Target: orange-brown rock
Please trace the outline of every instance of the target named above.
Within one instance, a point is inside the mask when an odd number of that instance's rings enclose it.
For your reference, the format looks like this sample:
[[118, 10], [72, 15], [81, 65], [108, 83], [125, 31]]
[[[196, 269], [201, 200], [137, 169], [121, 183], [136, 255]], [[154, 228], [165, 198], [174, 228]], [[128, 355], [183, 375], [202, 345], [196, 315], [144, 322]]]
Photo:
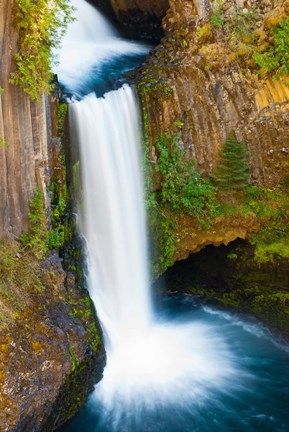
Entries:
[[234, 219], [222, 216], [215, 219], [210, 227], [205, 230], [197, 226], [196, 222], [191, 218], [187, 216], [179, 216], [176, 221], [177, 230], [176, 234], [177, 238], [176, 248], [174, 256], [175, 261], [186, 259], [191, 253], [195, 253], [209, 245], [219, 246], [222, 245], [227, 245], [237, 239], [245, 239], [253, 234], [257, 232], [256, 221], [256, 215], [252, 213], [246, 218], [237, 215]]
[[[255, 47], [269, 42], [271, 26], [277, 24], [280, 17], [288, 16], [288, 0], [228, 1], [222, 3], [222, 15], [223, 23], [219, 27], [212, 24], [211, 19], [216, 3], [208, 0], [196, 0], [192, 1], [170, 0], [170, 7], [163, 21], [165, 36], [158, 47], [153, 51], [138, 76], [138, 91], [145, 112], [149, 138], [150, 152], [149, 158], [153, 166], [158, 157], [156, 143], [158, 136], [168, 131], [179, 135], [178, 144], [186, 150], [188, 157], [195, 160], [197, 169], [205, 175], [212, 172], [217, 164], [220, 149], [230, 133], [234, 132], [238, 140], [248, 144], [251, 182], [259, 185], [272, 186], [282, 182], [289, 174], [289, 89], [285, 82], [275, 80], [273, 77], [262, 77], [257, 70], [257, 66], [252, 57]], [[216, 223], [208, 230], [198, 230], [190, 218], [180, 217], [178, 223], [178, 241], [176, 245], [175, 260], [181, 259], [209, 244], [225, 244], [239, 237], [244, 238], [254, 231], [254, 221], [239, 221], [240, 225], [229, 219]], [[254, 6], [255, 14], [248, 32], [244, 38], [237, 34], [232, 22], [243, 14], [247, 14]], [[160, 187], [159, 174], [156, 173], [155, 188]]]
[[[162, 42], [150, 57], [144, 70], [139, 92], [144, 106], [147, 112], [152, 158], [156, 157], [154, 143], [157, 136], [167, 130], [180, 133], [180, 145], [186, 149], [188, 156], [194, 159], [201, 172], [211, 172], [216, 165], [220, 148], [230, 133], [234, 131], [238, 139], [247, 142], [250, 155], [251, 178], [253, 183], [271, 186], [283, 180], [289, 173], [289, 89], [284, 82], [262, 78], [251, 64], [251, 55], [244, 51], [247, 46], [238, 45], [238, 52], [234, 52], [228, 41], [230, 34], [224, 38], [225, 28], [213, 29], [207, 16], [212, 8], [212, 2], [171, 0], [169, 10], [163, 22], [166, 34]], [[261, 28], [273, 13], [270, 9], [272, 1], [256, 1], [258, 8], [258, 24]], [[288, 1], [278, 3], [279, 17], [281, 8], [283, 12]], [[230, 6], [234, 2], [225, 2], [230, 14]]]

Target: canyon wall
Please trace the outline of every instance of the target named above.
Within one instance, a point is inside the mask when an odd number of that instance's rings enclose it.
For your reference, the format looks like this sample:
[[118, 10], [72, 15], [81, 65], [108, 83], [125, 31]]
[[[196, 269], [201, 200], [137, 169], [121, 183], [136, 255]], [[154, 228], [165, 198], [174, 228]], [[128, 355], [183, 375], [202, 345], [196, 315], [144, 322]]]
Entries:
[[119, 16], [126, 13], [128, 14], [134, 11], [140, 14], [153, 16], [158, 18], [164, 16], [168, 8], [169, 4], [168, 5], [168, 0], [111, 0], [111, 4], [116, 14]]
[[[289, 89], [286, 83], [272, 78], [265, 79], [258, 72], [252, 61], [250, 50], [256, 45], [268, 42], [270, 26], [281, 17], [288, 15], [288, 1], [261, 1], [255, 2], [233, 1], [223, 2], [225, 21], [223, 26], [215, 27], [210, 23], [214, 2], [197, 0], [193, 1], [185, 1], [171, 0], [169, 10], [163, 21], [166, 36], [150, 57], [140, 79], [139, 92], [148, 116], [148, 123], [151, 146], [151, 159], [155, 158], [156, 151], [154, 144], [157, 136], [169, 130], [173, 133], [180, 132], [180, 145], [186, 149], [188, 156], [195, 160], [200, 171], [208, 174], [215, 168], [220, 148], [230, 133], [234, 132], [238, 140], [246, 142], [249, 148], [251, 176], [252, 183], [270, 186], [282, 181], [289, 173], [288, 157], [289, 153], [289, 122], [288, 118], [289, 106]], [[230, 23], [230, 13], [234, 19], [247, 13], [253, 5], [256, 9], [255, 28], [252, 32], [252, 42], [233, 41], [236, 37]]]
[[[46, 234], [49, 222], [50, 204], [49, 189], [52, 176], [60, 199], [60, 193], [65, 187], [65, 170], [63, 164], [64, 157], [59, 135], [56, 97], [42, 95], [34, 103], [20, 87], [8, 84], [10, 75], [16, 68], [14, 56], [18, 48], [18, 35], [13, 26], [13, 17], [16, 2], [12, 0], [0, 0], [0, 173], [1, 177], [0, 188], [0, 431], [52, 431], [70, 418], [84, 402], [102, 369], [101, 361], [103, 354], [100, 332], [97, 326], [95, 312], [86, 290], [81, 288], [74, 275], [80, 272], [80, 252], [73, 238], [74, 228], [68, 225], [67, 218], [68, 211], [65, 206], [66, 215], [58, 214], [58, 224], [66, 223], [70, 241], [64, 260], [74, 272], [64, 272], [62, 262], [55, 251], [46, 253], [47, 244], [37, 260], [37, 242], [23, 248], [19, 243], [12, 240], [28, 228], [29, 205], [36, 189], [41, 189], [45, 201], [47, 217], [38, 210], [34, 211], [34, 222], [43, 216], [41, 224]], [[71, 254], [78, 258], [77, 263], [72, 261]], [[62, 206], [67, 204], [62, 194]], [[59, 228], [63, 234], [64, 225]]]
[[[147, 133], [148, 171], [152, 172], [152, 188], [159, 197], [162, 193], [162, 176], [160, 172], [160, 150], [158, 146], [161, 139], [170, 145], [170, 137], [175, 137], [179, 147], [185, 151], [186, 159], [194, 161], [196, 170], [206, 179], [210, 179], [218, 165], [224, 142], [232, 134], [247, 146], [249, 154], [250, 184], [271, 190], [271, 197], [263, 202], [232, 192], [216, 192], [219, 209], [218, 215], [203, 218], [202, 225], [194, 214], [187, 214], [182, 207], [176, 212], [173, 202], [163, 202], [149, 210], [155, 220], [166, 218], [159, 224], [169, 228], [159, 228], [164, 232], [157, 241], [156, 248], [161, 248], [162, 272], [175, 261], [183, 259], [210, 244], [217, 246], [229, 243], [238, 238], [251, 239], [271, 224], [271, 237], [267, 242], [273, 241], [273, 232], [278, 233], [274, 223], [280, 224], [279, 233], [286, 231], [288, 212], [285, 188], [281, 193], [279, 203], [273, 187], [287, 183], [289, 176], [289, 96], [288, 78], [276, 79], [273, 74], [262, 75], [254, 57], [255, 52], [266, 52], [272, 43], [272, 29], [289, 16], [289, 0], [228, 1], [218, 2], [207, 0], [170, 0], [168, 10], [162, 22], [165, 34], [159, 45], [150, 54], [145, 64], [133, 77], [144, 113], [144, 125]], [[260, 208], [268, 209], [268, 214]]]
[[[122, 32], [127, 33], [131, 37], [141, 37], [149, 39], [159, 40], [163, 33], [161, 26], [161, 20], [168, 10], [169, 4], [168, 0], [110, 0], [109, 2], [113, 13], [108, 14], [112, 17], [114, 16], [115, 22], [119, 24]], [[106, 4], [101, 5], [102, 1], [100, 0], [92, 0], [96, 5], [101, 7], [104, 11], [109, 12]]]
[[36, 187], [41, 188], [47, 200], [48, 180], [48, 168], [49, 120], [49, 104], [45, 96], [41, 96], [38, 101], [31, 102], [30, 97], [20, 88], [9, 84], [10, 73], [15, 70], [14, 56], [17, 51], [18, 36], [13, 27], [13, 1], [7, 0], [0, 0], [0, 54], [1, 58], [0, 69], [0, 87], [2, 88], [0, 98], [0, 168], [1, 175], [0, 190], [0, 237], [6, 236], [13, 237], [18, 235], [27, 228], [27, 215], [31, 198]]

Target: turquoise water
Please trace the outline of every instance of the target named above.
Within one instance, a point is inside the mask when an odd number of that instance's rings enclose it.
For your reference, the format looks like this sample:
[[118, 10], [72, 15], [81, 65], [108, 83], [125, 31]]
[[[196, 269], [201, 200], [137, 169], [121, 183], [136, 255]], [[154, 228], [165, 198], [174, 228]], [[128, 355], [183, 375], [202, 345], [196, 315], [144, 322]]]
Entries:
[[[128, 404], [120, 397], [114, 401], [114, 409], [107, 411], [97, 397], [97, 388], [81, 411], [61, 432], [212, 432], [216, 431], [229, 432], [285, 432], [289, 430], [289, 366], [288, 347], [276, 343], [267, 331], [252, 321], [244, 320], [235, 315], [204, 305], [187, 295], [178, 295], [165, 298], [160, 306], [160, 311], [156, 314], [159, 322], [169, 322], [174, 325], [197, 324], [197, 328], [204, 324], [209, 330], [213, 340], [224, 342], [237, 373], [229, 382], [219, 386], [213, 382], [209, 385], [203, 386], [201, 381], [195, 383], [196, 391], [190, 399], [186, 397], [179, 399], [178, 388], [176, 392], [178, 398], [174, 399], [174, 393], [168, 401], [152, 396], [152, 404], [144, 403], [141, 396]], [[198, 386], [202, 389], [198, 395]], [[181, 358], [179, 367], [182, 368]]]

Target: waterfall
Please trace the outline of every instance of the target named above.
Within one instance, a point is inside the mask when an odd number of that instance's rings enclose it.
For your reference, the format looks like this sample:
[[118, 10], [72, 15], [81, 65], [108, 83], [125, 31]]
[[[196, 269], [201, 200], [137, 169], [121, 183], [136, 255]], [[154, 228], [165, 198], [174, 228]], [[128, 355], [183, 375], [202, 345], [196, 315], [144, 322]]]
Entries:
[[76, 14], [76, 19], [73, 23], [69, 25], [68, 30], [62, 42], [60, 49], [55, 50], [54, 55], [56, 59], [56, 64], [53, 70], [58, 76], [61, 85], [64, 86], [66, 94], [70, 95], [74, 99], [80, 99], [91, 92], [96, 92], [100, 97], [106, 91], [113, 87], [119, 78], [142, 62], [150, 49], [149, 45], [142, 43], [134, 43], [121, 38], [117, 32], [111, 25], [97, 10], [84, 0], [71, 0], [71, 4], [75, 8]]
[[[235, 373], [231, 354], [222, 338], [203, 323], [177, 323], [161, 320], [155, 316], [150, 293], [146, 226], [144, 206], [141, 147], [142, 135], [138, 104], [133, 90], [127, 85], [98, 97], [94, 92], [84, 96], [90, 90], [91, 75], [107, 75], [111, 73], [110, 63], [118, 55], [120, 65], [127, 61], [127, 55], [135, 56], [140, 52], [147, 52], [148, 48], [141, 44], [124, 41], [119, 38], [104, 19], [84, 1], [75, 0], [74, 5], [82, 8], [77, 22], [72, 25], [59, 54], [60, 62], [58, 70], [60, 80], [76, 97], [85, 96], [70, 105], [71, 132], [79, 147], [82, 185], [82, 194], [79, 204], [79, 227], [85, 242], [87, 254], [88, 284], [104, 334], [107, 359], [103, 380], [97, 386], [92, 401], [113, 416], [116, 430], [120, 430], [120, 423], [131, 406], [150, 409], [155, 405], [170, 404], [175, 408], [177, 404], [186, 405], [186, 400], [200, 401], [208, 397], [212, 383], [230, 387], [230, 379]], [[88, 16], [88, 25], [82, 19]], [[102, 68], [105, 58], [105, 74]], [[95, 25], [90, 24], [95, 19]]]
[[[71, 136], [79, 148], [82, 191], [78, 198], [79, 229], [84, 239], [87, 256], [88, 286], [103, 330], [107, 361], [102, 381], [97, 384], [86, 406], [72, 427], [68, 424], [66, 432], [193, 432], [230, 431], [283, 430], [288, 423], [287, 408], [283, 388], [284, 369], [278, 372], [284, 357], [271, 344], [272, 362], [263, 345], [264, 337], [254, 327], [244, 327], [240, 320], [234, 321], [230, 315], [203, 307], [186, 298], [182, 300], [181, 307], [185, 312], [176, 316], [166, 312], [155, 312], [149, 286], [149, 265], [143, 190], [141, 146], [142, 136], [138, 103], [133, 89], [126, 85], [114, 90], [123, 73], [137, 65], [150, 48], [142, 44], [123, 40], [99, 13], [83, 0], [72, 0], [77, 12], [78, 21], [72, 24], [58, 54], [60, 63], [56, 71], [68, 97], [72, 102], [69, 109]], [[278, 407], [283, 397], [284, 402], [281, 416]], [[267, 367], [271, 372], [267, 376]]]
[[89, 283], [90, 291], [106, 335], [106, 347], [121, 348], [124, 338], [129, 332], [142, 333], [152, 320], [152, 316], [148, 277], [145, 219], [143, 204], [143, 192], [141, 171], [140, 140], [140, 123], [136, 98], [131, 88], [126, 86], [116, 91], [112, 91], [103, 98], [98, 98], [93, 94], [86, 96], [82, 101], [71, 104], [70, 109], [74, 124], [77, 128], [80, 147], [83, 194], [83, 209], [80, 213], [80, 229], [86, 241], [87, 251]]
[[104, 98], [97, 98], [93, 93], [70, 105], [70, 118], [79, 143], [83, 194], [79, 212], [80, 230], [86, 242], [89, 290], [104, 332], [107, 362], [102, 382], [96, 387], [95, 396], [98, 404], [102, 404], [108, 412], [117, 414], [123, 419], [124, 412], [130, 405], [145, 407], [163, 403], [176, 405], [192, 399], [200, 401], [208, 396], [211, 383], [230, 386], [229, 380], [235, 373], [230, 353], [221, 337], [204, 324], [196, 323], [175, 323], [160, 320], [154, 316], [149, 285], [144, 203], [141, 168], [141, 132], [137, 101], [132, 89], [128, 85], [106, 94]]

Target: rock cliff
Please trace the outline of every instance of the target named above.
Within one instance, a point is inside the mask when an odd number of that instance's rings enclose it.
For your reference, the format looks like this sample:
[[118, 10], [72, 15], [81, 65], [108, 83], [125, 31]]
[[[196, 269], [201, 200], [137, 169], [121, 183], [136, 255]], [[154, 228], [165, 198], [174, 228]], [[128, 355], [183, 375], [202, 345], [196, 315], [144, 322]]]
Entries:
[[[271, 186], [283, 180], [284, 176], [288, 174], [288, 133], [289, 88], [283, 82], [272, 79], [263, 79], [252, 66], [249, 53], [251, 47], [249, 42], [240, 44], [229, 40], [239, 36], [234, 34], [229, 21], [249, 12], [242, 2], [224, 2], [224, 16], [228, 23], [224, 22], [223, 26], [214, 28], [210, 22], [214, 2], [207, 1], [184, 1], [171, 0], [169, 10], [164, 20], [165, 37], [150, 58], [143, 74], [143, 86], [140, 94], [145, 108], [148, 114], [148, 122], [151, 141], [151, 155], [155, 155], [154, 143], [156, 136], [167, 130], [177, 129], [181, 134], [181, 143], [186, 149], [189, 157], [195, 159], [200, 170], [207, 173], [212, 171], [216, 164], [220, 147], [231, 132], [235, 132], [238, 139], [247, 143], [250, 155], [251, 178], [253, 183]], [[288, 2], [260, 1], [254, 3], [256, 15], [251, 25], [256, 26], [256, 32], [252, 31], [252, 44], [259, 44], [261, 38], [266, 38], [265, 30], [276, 14], [283, 8], [283, 13], [288, 13]]]
[[46, 198], [48, 187], [48, 165], [49, 121], [49, 105], [47, 100], [43, 95], [37, 102], [31, 102], [29, 97], [22, 89], [9, 84], [10, 73], [15, 70], [14, 55], [17, 49], [18, 36], [13, 27], [13, 1], [3, 0], [0, 5], [1, 10], [0, 19], [0, 53], [1, 57], [0, 74], [0, 85], [2, 89], [0, 97], [0, 160], [1, 172], [0, 195], [0, 237], [19, 235], [21, 231], [27, 228], [27, 217], [30, 199], [36, 187], [41, 188]]
[[59, 258], [54, 254], [41, 262], [30, 256], [21, 253], [16, 243], [0, 246], [0, 295], [0, 427], [2, 432], [25, 431], [50, 431], [71, 417], [86, 399], [87, 394], [91, 389], [97, 374], [101, 373], [101, 367], [98, 363], [99, 355], [102, 351], [91, 303], [86, 291], [76, 290], [73, 274], [64, 274]]
[[[148, 157], [153, 173], [155, 190], [161, 190], [161, 181], [157, 166], [159, 161], [158, 138], [167, 134], [178, 136], [178, 145], [185, 150], [187, 157], [195, 161], [197, 170], [206, 178], [214, 171], [219, 161], [219, 153], [228, 136], [233, 133], [239, 141], [245, 142], [249, 151], [250, 183], [271, 188], [285, 181], [289, 173], [288, 157], [289, 149], [289, 96], [288, 79], [277, 80], [272, 76], [261, 76], [253, 56], [255, 51], [262, 52], [268, 48], [272, 39], [271, 28], [286, 18], [289, 12], [289, 0], [271, 1], [267, 0], [214, 2], [207, 0], [184, 1], [170, 0], [170, 7], [163, 21], [165, 35], [158, 47], [152, 52], [143, 68], [139, 71], [136, 79], [138, 92], [142, 103], [149, 144]], [[236, 238], [250, 237], [258, 228], [259, 219], [253, 211], [248, 218], [232, 216], [214, 219], [210, 229], [199, 229], [191, 217], [172, 216], [174, 228], [170, 230], [176, 237], [174, 259], [181, 259], [209, 244], [226, 244]]]
[[[86, 290], [82, 290], [77, 286], [73, 273], [64, 273], [60, 258], [49, 252], [43, 260], [35, 259], [35, 253], [14, 240], [28, 227], [30, 204], [36, 189], [40, 191], [46, 211], [42, 208], [42, 224], [46, 239], [50, 206], [49, 188], [53, 177], [54, 185], [53, 199], [61, 199], [64, 206], [65, 175], [58, 128], [59, 118], [55, 101], [51, 103], [50, 98], [43, 95], [34, 103], [20, 87], [9, 85], [10, 73], [16, 69], [14, 56], [18, 48], [18, 35], [13, 26], [15, 1], [1, 0], [0, 5], [0, 169], [1, 176], [0, 189], [0, 431], [50, 431], [69, 419], [82, 404], [101, 370], [99, 362], [103, 355], [100, 334], [92, 305]], [[63, 214], [59, 212], [58, 201], [54, 206], [59, 215], [54, 217], [56, 235], [63, 234]], [[38, 212], [33, 218], [39, 221], [40, 216]], [[71, 256], [65, 259], [71, 265]], [[74, 230], [70, 227], [70, 238]]]
[[161, 27], [161, 20], [165, 14], [169, 6], [168, 0], [111, 0], [107, 1], [103, 0], [90, 0], [90, 2], [94, 4], [112, 19], [114, 20], [116, 25], [119, 25], [123, 33], [128, 32], [129, 35], [134, 37], [139, 36], [148, 38], [158, 40], [163, 33]]

